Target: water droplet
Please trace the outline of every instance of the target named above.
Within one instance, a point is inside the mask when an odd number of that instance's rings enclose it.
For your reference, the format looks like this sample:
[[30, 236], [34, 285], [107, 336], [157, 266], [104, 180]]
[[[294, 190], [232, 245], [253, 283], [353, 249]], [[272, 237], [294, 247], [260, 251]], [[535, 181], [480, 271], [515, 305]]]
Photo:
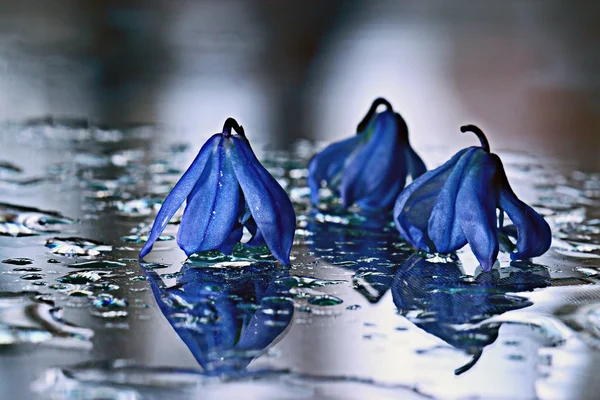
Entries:
[[46, 245], [52, 253], [70, 257], [83, 256], [95, 256], [99, 255], [103, 252], [109, 252], [112, 250], [112, 246], [107, 245], [91, 240], [73, 237], [68, 238], [54, 238], [47, 240]]
[[91, 291], [82, 289], [76, 289], [69, 291], [67, 294], [72, 297], [89, 297], [93, 296], [93, 293]]
[[62, 277], [56, 279], [59, 283], [74, 284], [86, 284], [93, 283], [98, 281], [104, 277], [110, 276], [110, 273], [106, 271], [91, 270], [87, 271], [79, 271], [70, 273]]
[[[130, 278], [129, 277], [130, 281], [140, 282], [138, 281], [146, 281], [147, 279], [147, 277], [142, 275], [137, 275], [139, 276], [135, 276]], [[164, 274], [163, 277], [167, 278]]]
[[2, 261], [2, 263], [16, 265], [28, 265], [33, 263], [33, 260], [28, 258], [12, 258], [10, 259], [6, 259]]
[[6, 161], [0, 161], [0, 173], [3, 173], [18, 174], [23, 172], [22, 168], [19, 167], [14, 164], [11, 163]]
[[18, 268], [14, 268], [13, 271], [20, 272], [38, 272], [42, 271], [42, 268], [34, 267], [16, 267]]
[[[148, 235], [146, 234], [144, 235], [132, 235], [121, 237], [121, 241], [128, 243], [133, 243], [140, 244], [145, 243], [148, 239]], [[157, 241], [170, 241], [175, 239], [175, 237], [171, 235], [162, 235], [157, 238]]]
[[27, 280], [36, 280], [43, 279], [44, 277], [43, 275], [39, 274], [27, 274], [22, 276], [21, 275], [20, 279]]
[[118, 211], [117, 214], [130, 217], [145, 216], [152, 214], [154, 210], [155, 205], [160, 204], [161, 199], [155, 198], [157, 199], [136, 199], [125, 201], [118, 201], [114, 203]]
[[117, 311], [112, 310], [114, 311], [91, 311], [90, 314], [97, 317], [110, 319], [115, 318], [123, 318], [128, 316], [128, 312], [123, 310]]
[[322, 306], [333, 306], [338, 305], [343, 303], [343, 300], [337, 297], [330, 295], [319, 295], [321, 296], [316, 296], [311, 298], [308, 300], [309, 304], [313, 305]]
[[66, 265], [70, 268], [83, 268], [94, 269], [126, 267], [126, 264], [122, 262], [105, 260], [104, 260], [95, 260], [89, 261]]
[[290, 276], [276, 280], [276, 283], [289, 287], [294, 288], [307, 288], [322, 287], [330, 285], [335, 285], [347, 282], [343, 280], [323, 280], [310, 277], [302, 276]]
[[128, 304], [126, 300], [122, 298], [118, 298], [113, 296], [109, 294], [104, 293], [97, 296], [92, 303], [95, 308], [100, 309], [107, 311], [107, 310], [125, 308]]
[[120, 288], [118, 285], [106, 282], [98, 282], [90, 285], [89, 286], [90, 289], [104, 291], [114, 291], [119, 289]]
[[151, 270], [159, 269], [163, 269], [168, 268], [172, 265], [169, 264], [153, 263], [140, 262], [140, 264], [143, 268]]
[[357, 310], [361, 308], [361, 306], [359, 305], [351, 305], [345, 308], [348, 310]]

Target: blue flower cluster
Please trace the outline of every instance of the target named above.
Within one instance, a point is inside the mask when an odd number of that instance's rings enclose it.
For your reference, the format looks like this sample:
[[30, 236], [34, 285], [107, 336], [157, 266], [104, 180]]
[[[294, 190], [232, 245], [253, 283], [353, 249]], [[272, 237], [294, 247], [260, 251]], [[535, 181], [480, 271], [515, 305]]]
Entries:
[[[482, 145], [463, 149], [438, 168], [427, 171], [424, 163], [410, 145], [407, 124], [385, 99], [377, 98], [358, 126], [356, 136], [330, 145], [311, 159], [308, 165], [308, 184], [313, 205], [319, 205], [319, 190], [324, 184], [338, 197], [344, 209], [354, 205], [364, 210], [393, 211], [393, 219], [401, 237], [417, 249], [431, 253], [452, 253], [468, 244], [484, 271], [490, 271], [497, 258], [501, 237], [515, 237], [516, 245], [510, 256], [514, 260], [535, 257], [547, 252], [551, 243], [551, 230], [544, 218], [517, 197], [510, 186], [500, 158], [491, 152], [487, 139], [480, 129], [472, 125], [462, 126], [460, 131], [476, 133]], [[140, 259], [147, 255], [175, 212], [186, 202], [177, 241], [187, 255], [202, 251], [217, 250], [229, 255], [242, 237], [244, 227], [252, 235], [246, 246], [266, 245], [281, 264], [289, 265], [296, 223], [294, 208], [285, 191], [260, 163], [253, 152], [242, 127], [230, 117], [225, 123], [223, 131], [211, 137], [163, 203], [152, 228], [147, 242], [140, 252]], [[504, 226], [505, 212], [514, 225]], [[405, 187], [409, 174], [413, 181]], [[384, 111], [376, 112], [383, 105]]]

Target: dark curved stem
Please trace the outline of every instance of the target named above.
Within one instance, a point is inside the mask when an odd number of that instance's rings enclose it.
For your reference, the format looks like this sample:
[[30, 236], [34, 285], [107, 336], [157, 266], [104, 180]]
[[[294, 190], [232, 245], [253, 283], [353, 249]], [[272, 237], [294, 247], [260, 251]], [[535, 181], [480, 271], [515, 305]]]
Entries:
[[388, 111], [392, 111], [393, 109], [390, 103], [385, 99], [380, 97], [375, 99], [372, 104], [369, 110], [365, 116], [357, 126], [357, 132], [363, 131], [374, 114], [377, 108], [381, 105], [385, 105]]
[[482, 130], [478, 127], [474, 125], [465, 125], [460, 128], [461, 132], [465, 133], [466, 132], [473, 132], [479, 139], [481, 143], [481, 147], [487, 152], [490, 152], [490, 148], [489, 143], [485, 135]]
[[454, 372], [456, 376], [460, 375], [472, 368], [477, 362], [480, 358], [482, 354], [483, 350], [478, 350], [473, 356], [472, 360], [463, 366], [456, 369], [455, 370]]
[[234, 118], [230, 117], [225, 121], [222, 132], [224, 136], [229, 137], [227, 136], [231, 136], [231, 130], [233, 129], [238, 134], [244, 137], [245, 137], [245, 132], [242, 126], [238, 124], [236, 120]]

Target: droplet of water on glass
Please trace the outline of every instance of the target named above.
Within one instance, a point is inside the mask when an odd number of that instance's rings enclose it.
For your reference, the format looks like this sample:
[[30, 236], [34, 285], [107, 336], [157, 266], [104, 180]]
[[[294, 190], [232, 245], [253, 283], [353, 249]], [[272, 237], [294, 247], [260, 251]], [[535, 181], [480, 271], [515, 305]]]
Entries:
[[47, 240], [46, 245], [52, 253], [71, 257], [82, 256], [95, 256], [99, 255], [103, 252], [109, 252], [112, 250], [112, 246], [103, 244], [98, 242], [86, 239], [73, 237], [69, 238], [54, 238]]
[[25, 280], [36, 280], [43, 279], [44, 277], [43, 275], [39, 274], [27, 274], [22, 276], [21, 275], [20, 279]]
[[74, 284], [87, 284], [99, 281], [101, 279], [104, 277], [110, 276], [110, 273], [106, 271], [90, 270], [92, 271], [81, 271], [73, 272], [61, 277], [56, 279], [59, 283]]
[[91, 260], [93, 261], [88, 261], [66, 265], [70, 268], [86, 268], [90, 269], [91, 268], [96, 269], [109, 268], [107, 269], [114, 268], [124, 267], [127, 265], [122, 262], [106, 260]]
[[343, 300], [337, 297], [330, 295], [319, 295], [321, 296], [316, 296], [309, 299], [308, 303], [312, 305], [323, 306], [333, 306], [338, 305], [343, 303]]
[[2, 263], [16, 265], [28, 265], [33, 263], [33, 260], [29, 258], [12, 258], [10, 259], [6, 259], [2, 261]]
[[34, 267], [16, 267], [18, 268], [14, 268], [13, 271], [20, 272], [38, 272], [42, 271], [42, 268]]
[[95, 308], [105, 310], [115, 309], [119, 309], [127, 307], [127, 301], [122, 298], [118, 298], [106, 293], [102, 293], [95, 298], [92, 303]]

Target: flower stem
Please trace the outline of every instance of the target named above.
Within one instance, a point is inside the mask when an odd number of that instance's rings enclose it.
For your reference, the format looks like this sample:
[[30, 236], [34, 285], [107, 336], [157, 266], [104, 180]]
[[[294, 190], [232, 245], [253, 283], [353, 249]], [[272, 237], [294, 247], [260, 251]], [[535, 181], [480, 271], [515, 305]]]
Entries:
[[224, 136], [227, 137], [231, 136], [231, 130], [233, 129], [238, 134], [244, 137], [245, 137], [245, 132], [242, 126], [238, 124], [236, 120], [234, 118], [230, 117], [225, 121], [222, 132]]
[[374, 100], [369, 110], [365, 116], [357, 126], [357, 133], [362, 132], [366, 127], [369, 121], [370, 121], [376, 110], [380, 105], [385, 105], [388, 111], [392, 111], [393, 109], [390, 103], [386, 99], [379, 97]]
[[485, 135], [482, 130], [478, 127], [474, 125], [465, 125], [460, 128], [461, 132], [465, 133], [466, 132], [473, 132], [479, 139], [481, 143], [481, 147], [487, 152], [489, 153], [490, 152], [490, 148], [489, 143]]

